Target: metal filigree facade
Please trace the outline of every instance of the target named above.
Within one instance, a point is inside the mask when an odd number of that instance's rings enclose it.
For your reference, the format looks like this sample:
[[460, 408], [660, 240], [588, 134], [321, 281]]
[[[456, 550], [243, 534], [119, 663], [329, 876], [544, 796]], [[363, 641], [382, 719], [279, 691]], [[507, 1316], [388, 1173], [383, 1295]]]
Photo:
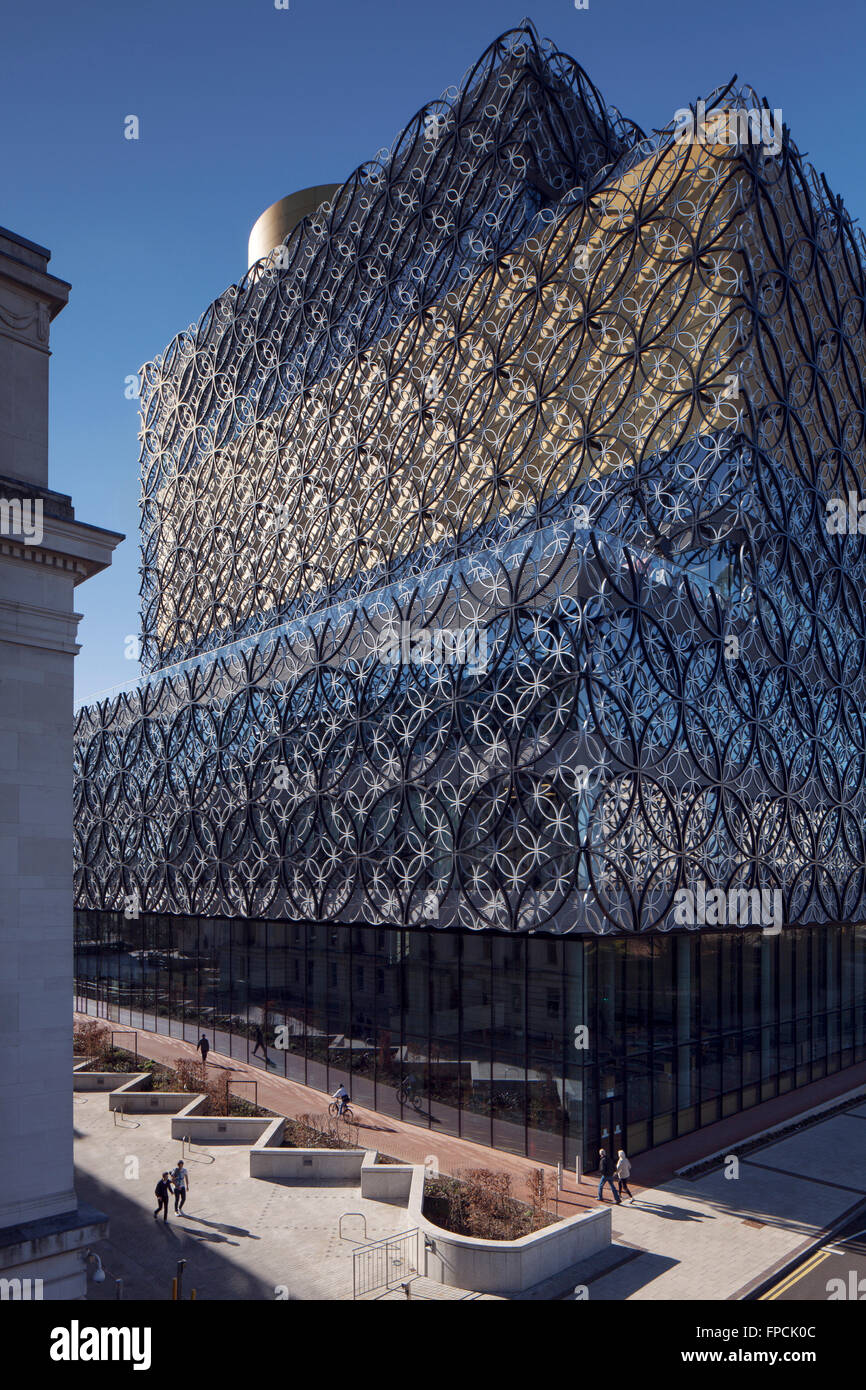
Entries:
[[[142, 625], [147, 678], [134, 690], [80, 712], [76, 730], [77, 905], [198, 914], [568, 932], [669, 928], [678, 887], [779, 890], [787, 923], [864, 917], [866, 796], [865, 537], [827, 528], [827, 501], [863, 491], [864, 246], [841, 205], [804, 165], [786, 130], [773, 148], [749, 138], [762, 108], [752, 92], [719, 91], [707, 104], [736, 137], [682, 141], [673, 125], [649, 138], [605, 106], [579, 67], [522, 28], [496, 42], [457, 91], [419, 113], [390, 151], [358, 170], [333, 198], [144, 371], [142, 410]], [[473, 633], [472, 661], [453, 635]]]

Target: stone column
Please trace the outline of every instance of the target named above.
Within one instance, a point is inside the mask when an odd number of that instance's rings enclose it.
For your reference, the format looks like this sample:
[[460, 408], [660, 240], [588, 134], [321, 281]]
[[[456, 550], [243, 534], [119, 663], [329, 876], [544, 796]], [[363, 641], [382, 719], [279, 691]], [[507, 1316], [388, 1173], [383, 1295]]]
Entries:
[[78, 1206], [73, 1184], [72, 1055], [72, 763], [73, 663], [77, 650], [74, 587], [108, 565], [121, 536], [76, 521], [70, 499], [48, 489], [48, 374], [50, 322], [66, 303], [70, 286], [46, 272], [49, 251], [0, 228], [0, 884], [0, 1280], [23, 1281], [0, 1286], [6, 1297], [75, 1298], [85, 1293], [84, 1246], [106, 1234], [103, 1214]]

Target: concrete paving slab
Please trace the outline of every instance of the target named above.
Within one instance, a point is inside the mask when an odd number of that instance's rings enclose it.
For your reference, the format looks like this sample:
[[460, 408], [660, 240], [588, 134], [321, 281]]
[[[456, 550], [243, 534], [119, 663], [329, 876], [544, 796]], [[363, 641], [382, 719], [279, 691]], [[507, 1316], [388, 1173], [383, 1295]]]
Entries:
[[866, 1136], [859, 1117], [839, 1114], [787, 1138], [771, 1144], [748, 1156], [756, 1162], [788, 1172], [794, 1172], [866, 1193]]
[[858, 1200], [858, 1192], [822, 1183], [806, 1175], [791, 1175], [763, 1165], [759, 1151], [740, 1161], [738, 1179], [725, 1179], [723, 1171], [714, 1171], [694, 1184], [679, 1180], [663, 1189], [692, 1195], [705, 1211], [716, 1216], [731, 1216], [741, 1221], [747, 1220], [806, 1234], [831, 1222]]
[[[838, 1115], [785, 1140], [756, 1151], [740, 1162], [738, 1178], [725, 1178], [722, 1167], [696, 1181], [677, 1180], [641, 1194], [636, 1202], [616, 1209], [613, 1228], [615, 1241], [644, 1248], [633, 1260], [589, 1283], [589, 1299], [730, 1299], [766, 1269], [791, 1256], [860, 1201], [860, 1192], [820, 1181], [811, 1173], [823, 1156], [838, 1154], [843, 1135], [851, 1145], [854, 1121]], [[803, 1175], [788, 1175], [772, 1165], [780, 1153], [787, 1163], [800, 1167]]]
[[[205, 1299], [336, 1300], [352, 1298], [352, 1251], [365, 1242], [396, 1234], [406, 1228], [406, 1211], [361, 1197], [359, 1186], [314, 1189], [249, 1178], [248, 1146], [220, 1145], [207, 1154], [187, 1155], [192, 1184], [184, 1213], [175, 1216], [172, 1202], [168, 1221], [154, 1220], [153, 1187], [164, 1169], [172, 1169], [181, 1155], [181, 1145], [170, 1138], [170, 1117], [145, 1116], [115, 1124], [103, 1094], [76, 1101], [76, 1187], [80, 1196], [110, 1216], [110, 1238], [96, 1247], [108, 1275], [105, 1284], [88, 1284], [88, 1299], [114, 1299], [116, 1277], [124, 1278], [124, 1298], [168, 1300], [178, 1260], [185, 1259], [184, 1288]], [[340, 1239], [337, 1226], [343, 1212], [358, 1212], [364, 1217], [344, 1223], [349, 1239]]]
[[[695, 1182], [675, 1178], [646, 1189], [635, 1186], [637, 1202], [615, 1208], [613, 1231], [618, 1248], [630, 1252], [615, 1267], [586, 1278], [591, 1299], [729, 1299], [800, 1250], [859, 1202], [866, 1187], [866, 1100], [852, 1097], [852, 1109], [754, 1151], [740, 1161], [740, 1178], [726, 1180], [721, 1166]], [[287, 1203], [300, 1192], [293, 1186], [265, 1201], [239, 1189], [276, 1186], [244, 1179], [247, 1151], [232, 1174], [227, 1147], [214, 1151], [221, 1174], [191, 1193], [190, 1219], [173, 1229], [187, 1259], [189, 1249], [199, 1250], [200, 1276], [216, 1291], [205, 1296], [232, 1298], [274, 1298], [274, 1285], [282, 1285], [298, 1298], [351, 1298], [351, 1257], [334, 1245], [337, 1210], [328, 1206], [334, 1192], [299, 1189], [307, 1198], [296, 1208]], [[122, 1154], [144, 1154], [153, 1174], [177, 1158], [177, 1146], [151, 1132], [135, 1138], [110, 1136], [106, 1097], [76, 1098], [77, 1155], [87, 1170], [78, 1186], [83, 1199], [113, 1215], [111, 1256], [120, 1272], [149, 1290], [133, 1296], [166, 1298], [177, 1250], [169, 1258], [150, 1240], [140, 1246], [143, 1204], [119, 1170]], [[430, 1135], [414, 1126], [358, 1108], [363, 1140], [410, 1161], [427, 1151]], [[534, 1166], [530, 1160], [441, 1136], [442, 1172], [478, 1163], [511, 1172], [517, 1182]], [[285, 1114], [321, 1107], [321, 1096], [297, 1083], [270, 1077], [262, 1082], [260, 1100]], [[405, 1229], [405, 1212], [375, 1204], [367, 1229], [370, 1240]], [[595, 1207], [595, 1182], [590, 1180], [559, 1196], [562, 1214]], [[174, 1039], [150, 1038], [149, 1051], [178, 1046]], [[94, 1122], [86, 1106], [98, 1107], [105, 1122]], [[195, 1230], [193, 1213], [214, 1224]], [[145, 1117], [140, 1124], [160, 1125], [159, 1117]], [[210, 1203], [198, 1210], [196, 1197]], [[233, 1064], [242, 1075], [251, 1069]]]

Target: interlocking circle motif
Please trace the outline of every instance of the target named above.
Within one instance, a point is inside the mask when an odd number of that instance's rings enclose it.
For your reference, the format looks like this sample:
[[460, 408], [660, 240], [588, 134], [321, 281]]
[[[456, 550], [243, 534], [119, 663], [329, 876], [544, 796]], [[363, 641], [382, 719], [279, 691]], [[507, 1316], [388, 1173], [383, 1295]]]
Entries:
[[681, 140], [674, 123], [649, 137], [606, 105], [581, 69], [523, 27], [496, 40], [458, 89], [420, 111], [392, 147], [354, 173], [333, 197], [142, 372], [142, 683], [79, 713], [76, 725], [76, 897], [79, 907], [255, 917], [605, 933], [671, 927], [679, 888], [780, 892], [786, 923], [864, 919], [866, 795], [866, 538], [827, 526], [828, 502], [843, 498], [849, 516], [864, 485], [864, 245], [841, 204], [804, 163], [786, 129], [777, 149], [748, 139], [754, 92], [720, 90], [705, 104], [741, 133], [733, 141]]

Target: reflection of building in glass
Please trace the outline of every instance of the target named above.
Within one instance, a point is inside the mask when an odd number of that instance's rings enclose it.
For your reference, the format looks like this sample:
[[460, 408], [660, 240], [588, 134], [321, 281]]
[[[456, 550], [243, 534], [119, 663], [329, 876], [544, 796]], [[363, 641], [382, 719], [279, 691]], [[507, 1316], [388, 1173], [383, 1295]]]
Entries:
[[[355, 1094], [384, 1106], [402, 1071], [421, 1076], [438, 1124], [554, 1156], [621, 1130], [638, 1150], [864, 1058], [865, 863], [863, 538], [827, 533], [826, 501], [855, 487], [862, 471], [863, 260], [858, 234], [785, 137], [783, 144], [682, 142], [674, 125], [651, 139], [606, 106], [579, 68], [523, 27], [492, 45], [453, 100], [422, 109], [387, 154], [359, 169], [144, 371], [142, 411], [142, 623], [147, 676], [137, 688], [78, 714], [79, 991], [195, 1026], [205, 1008], [235, 1037], [263, 1013], [297, 1042], [284, 1056], [312, 1080], [351, 1067]], [[682, 889], [703, 905], [714, 888], [781, 894], [782, 934], [685, 921], [676, 906]], [[752, 92], [722, 91], [706, 107], [729, 113], [761, 106]], [[462, 661], [455, 633], [484, 632], [484, 660]]]
[[[866, 927], [790, 928], [774, 938], [752, 931], [565, 937], [156, 915], [125, 921], [120, 913], [78, 913], [76, 977], [79, 1005], [133, 1026], [156, 1028], [196, 1041], [201, 1025], [214, 1029], [218, 1050], [247, 1061], [257, 1025], [265, 1024], [275, 1072], [332, 1092], [343, 1079], [359, 1104], [546, 1161], [589, 1159], [603, 1137], [619, 1133], [636, 1152], [863, 1060]], [[397, 1088], [412, 1075], [419, 1100], [398, 1103]], [[575, 1048], [575, 1028], [588, 1027], [588, 1048]], [[273, 1047], [280, 1026], [285, 1048]]]

